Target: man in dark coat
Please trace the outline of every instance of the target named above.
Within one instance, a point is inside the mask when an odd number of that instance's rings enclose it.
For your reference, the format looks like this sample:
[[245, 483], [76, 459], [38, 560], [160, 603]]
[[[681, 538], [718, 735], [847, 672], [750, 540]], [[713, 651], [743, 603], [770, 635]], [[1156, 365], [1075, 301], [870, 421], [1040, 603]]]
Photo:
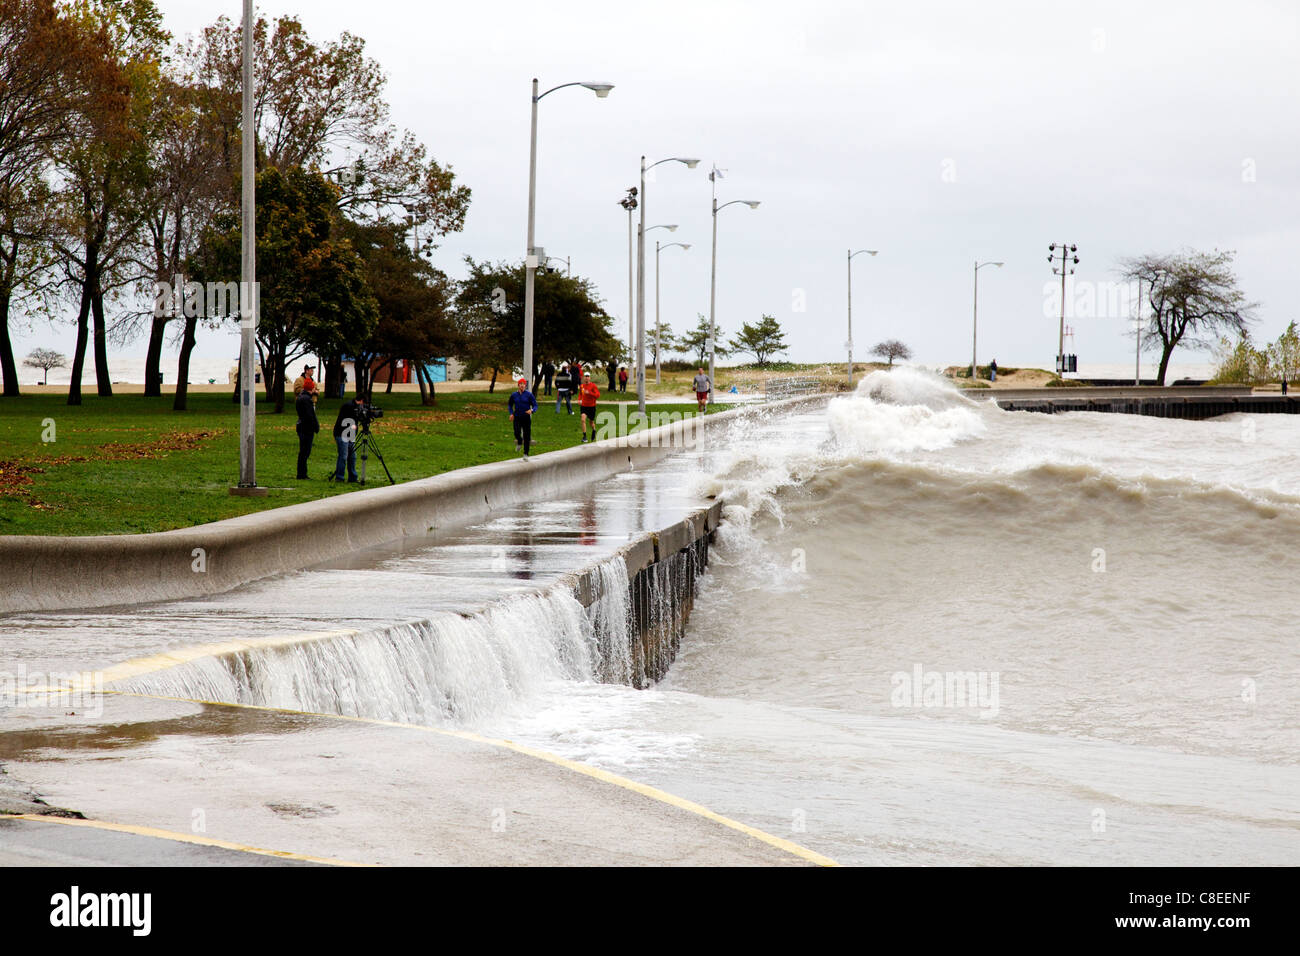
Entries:
[[296, 428], [299, 439], [299, 448], [297, 470], [297, 479], [308, 479], [307, 464], [310, 455], [315, 435], [319, 432], [320, 427], [315, 410], [315, 393], [302, 390], [295, 401], [295, 406], [298, 416]]
[[355, 461], [355, 446], [358, 432], [361, 426], [364, 403], [359, 396], [355, 396], [341, 406], [333, 430], [338, 452], [334, 480], [343, 482], [345, 465], [347, 472], [347, 482], [358, 482]]

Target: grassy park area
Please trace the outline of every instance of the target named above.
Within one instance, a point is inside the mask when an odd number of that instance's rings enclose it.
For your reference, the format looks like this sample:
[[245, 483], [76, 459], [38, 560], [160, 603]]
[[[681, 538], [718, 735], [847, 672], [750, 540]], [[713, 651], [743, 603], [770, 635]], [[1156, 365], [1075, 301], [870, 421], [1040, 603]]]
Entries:
[[[172, 412], [170, 395], [152, 399], [126, 393], [106, 400], [87, 394], [81, 407], [67, 406], [65, 394], [28, 395], [0, 400], [0, 534], [77, 535], [162, 531], [359, 490], [363, 486], [328, 482], [337, 455], [331, 432], [341, 400], [322, 399], [317, 409], [322, 429], [313, 448], [308, 480], [296, 481], [297, 439], [293, 411], [275, 416], [269, 405], [259, 405], [257, 419], [257, 477], [270, 491], [266, 498], [231, 497], [227, 489], [238, 477], [238, 409], [227, 392], [190, 393], [188, 412]], [[420, 406], [418, 392], [376, 394], [376, 402], [386, 413], [372, 429], [393, 477], [400, 482], [517, 456], [505, 406], [508, 390], [495, 392], [453, 392], [440, 395], [435, 407]], [[534, 455], [581, 443], [579, 415], [553, 414], [554, 404], [541, 399], [532, 430]], [[378, 462], [370, 458], [368, 476], [371, 487], [387, 483]], [[654, 406], [657, 411], [695, 412], [694, 403]]]

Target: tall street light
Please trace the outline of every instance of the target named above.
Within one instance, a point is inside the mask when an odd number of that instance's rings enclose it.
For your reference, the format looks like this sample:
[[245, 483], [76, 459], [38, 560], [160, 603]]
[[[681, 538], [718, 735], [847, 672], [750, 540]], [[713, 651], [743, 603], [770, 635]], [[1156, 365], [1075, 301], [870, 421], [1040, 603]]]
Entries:
[[535, 77], [532, 81], [531, 110], [530, 154], [526, 268], [524, 332], [524, 375], [531, 383], [534, 373], [533, 350], [535, 276], [539, 263], [535, 248], [535, 216], [538, 102], [547, 95], [565, 87], [580, 86], [593, 91], [598, 98], [605, 98], [613, 87], [610, 83], [577, 81], [558, 85], [538, 95], [539, 82]]
[[229, 489], [232, 494], [244, 496], [267, 495], [267, 489], [256, 484], [255, 421], [254, 339], [259, 302], [256, 292], [255, 169], [253, 22], [253, 0], [244, 0], [242, 40], [242, 110], [241, 283], [239, 313], [241, 330], [240, 391], [240, 470], [238, 485]]
[[853, 383], [853, 348], [851, 298], [851, 261], [857, 255], [865, 253], [873, 257], [878, 254], [878, 250], [860, 250], [856, 252], [847, 250], [847, 274], [848, 278], [847, 295], [848, 336], [846, 341], [848, 386], [852, 389]]
[[978, 294], [978, 272], [980, 268], [990, 265], [1002, 267], [1005, 262], [980, 262], [976, 259], [974, 267], [974, 284], [973, 331], [971, 377], [972, 381], [977, 380], [977, 316]]
[[638, 412], [645, 413], [645, 388], [646, 384], [644, 348], [645, 316], [645, 247], [646, 217], [646, 172], [658, 165], [669, 162], [679, 162], [692, 169], [698, 165], [699, 160], [694, 158], [670, 157], [647, 165], [645, 155], [641, 157], [640, 180], [640, 227], [638, 237], [637, 302], [637, 326], [636, 330], [638, 407]]
[[710, 176], [710, 180], [714, 182], [714, 194], [712, 200], [712, 255], [710, 301], [710, 329], [708, 342], [709, 362], [710, 402], [713, 398], [715, 366], [716, 320], [715, 316], [716, 294], [717, 230], [717, 213], [728, 206], [740, 203], [755, 209], [760, 205], [760, 201], [744, 200], [734, 200], [719, 206], [716, 196], [715, 170]]
[[680, 247], [684, 250], [689, 250], [690, 244], [676, 242], [662, 245], [656, 240], [656, 256], [655, 279], [656, 301], [655, 346], [656, 384], [660, 384], [661, 330], [660, 307], [660, 254], [662, 250], [674, 247]]
[[636, 186], [628, 188], [626, 197], [618, 202], [628, 213], [628, 283], [629, 307], [628, 312], [629, 334], [627, 342], [628, 353], [627, 357], [629, 363], [633, 361], [635, 309], [634, 302], [635, 290], [633, 212], [638, 206], [638, 190]]
[[1067, 366], [1064, 350], [1064, 321], [1066, 302], [1066, 276], [1074, 274], [1075, 270], [1072, 265], [1078, 265], [1077, 244], [1059, 244], [1059, 270], [1056, 265], [1058, 257], [1058, 245], [1052, 242], [1049, 246], [1049, 262], [1053, 263], [1053, 273], [1061, 275], [1061, 312], [1058, 345], [1057, 370], [1059, 376], [1063, 379]]

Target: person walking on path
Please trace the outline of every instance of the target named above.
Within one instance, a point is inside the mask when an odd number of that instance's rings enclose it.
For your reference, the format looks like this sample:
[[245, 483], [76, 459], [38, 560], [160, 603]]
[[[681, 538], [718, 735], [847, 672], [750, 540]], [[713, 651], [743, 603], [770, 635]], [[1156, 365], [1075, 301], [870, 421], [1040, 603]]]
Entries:
[[571, 399], [571, 393], [573, 385], [571, 378], [571, 372], [568, 365], [563, 364], [556, 376], [555, 381], [556, 396], [555, 413], [559, 413], [561, 402], [563, 402], [568, 413], [572, 416]]
[[360, 396], [355, 396], [341, 406], [333, 430], [338, 452], [338, 456], [334, 476], [334, 481], [343, 481], [345, 464], [348, 476], [347, 481], [352, 484], [358, 481], [355, 463], [355, 453], [356, 435], [361, 423], [364, 404]]
[[702, 367], [697, 370], [697, 374], [693, 380], [693, 386], [696, 396], [698, 407], [698, 412], [703, 415], [706, 411], [706, 408], [712, 386], [711, 380]]
[[553, 380], [556, 372], [556, 366], [548, 359], [543, 366], [544, 396], [551, 397]]
[[589, 421], [592, 428], [592, 441], [596, 439], [595, 420], [598, 400], [600, 393], [597, 385], [591, 381], [591, 377], [588, 372], [584, 377], [584, 381], [580, 388], [580, 406], [582, 430], [583, 435], [582, 442], [587, 443], [587, 428]]
[[629, 375], [626, 365], [620, 365], [618, 373], [619, 387], [619, 391], [622, 393], [626, 393]]
[[517, 390], [508, 398], [508, 408], [516, 441], [516, 451], [523, 450], [523, 461], [528, 461], [531, 441], [531, 422], [533, 413], [538, 409], [535, 395], [527, 389], [527, 380], [521, 377], [517, 382]]
[[308, 479], [307, 465], [314, 439], [320, 428], [315, 409], [314, 395], [304, 390], [299, 393], [295, 401], [295, 406], [298, 416], [296, 427], [299, 440], [299, 447], [297, 467], [297, 480]]
[[617, 366], [612, 358], [608, 363], [606, 367], [608, 382], [608, 389], [612, 394], [616, 389]]
[[989, 366], [990, 370], [990, 382], [996, 382], [998, 369], [997, 366], [996, 359], [993, 359]]

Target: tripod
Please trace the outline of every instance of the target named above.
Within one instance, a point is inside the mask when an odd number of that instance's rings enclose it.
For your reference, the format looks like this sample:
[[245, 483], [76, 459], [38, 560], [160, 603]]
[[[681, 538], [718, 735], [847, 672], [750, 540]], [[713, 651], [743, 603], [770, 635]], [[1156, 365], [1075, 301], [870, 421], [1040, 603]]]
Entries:
[[369, 453], [372, 452], [383, 468], [390, 484], [395, 484], [395, 480], [388, 469], [376, 440], [371, 432], [369, 424], [365, 423], [361, 427], [356, 444], [356, 451], [360, 459], [359, 483], [366, 484], [366, 467]]

